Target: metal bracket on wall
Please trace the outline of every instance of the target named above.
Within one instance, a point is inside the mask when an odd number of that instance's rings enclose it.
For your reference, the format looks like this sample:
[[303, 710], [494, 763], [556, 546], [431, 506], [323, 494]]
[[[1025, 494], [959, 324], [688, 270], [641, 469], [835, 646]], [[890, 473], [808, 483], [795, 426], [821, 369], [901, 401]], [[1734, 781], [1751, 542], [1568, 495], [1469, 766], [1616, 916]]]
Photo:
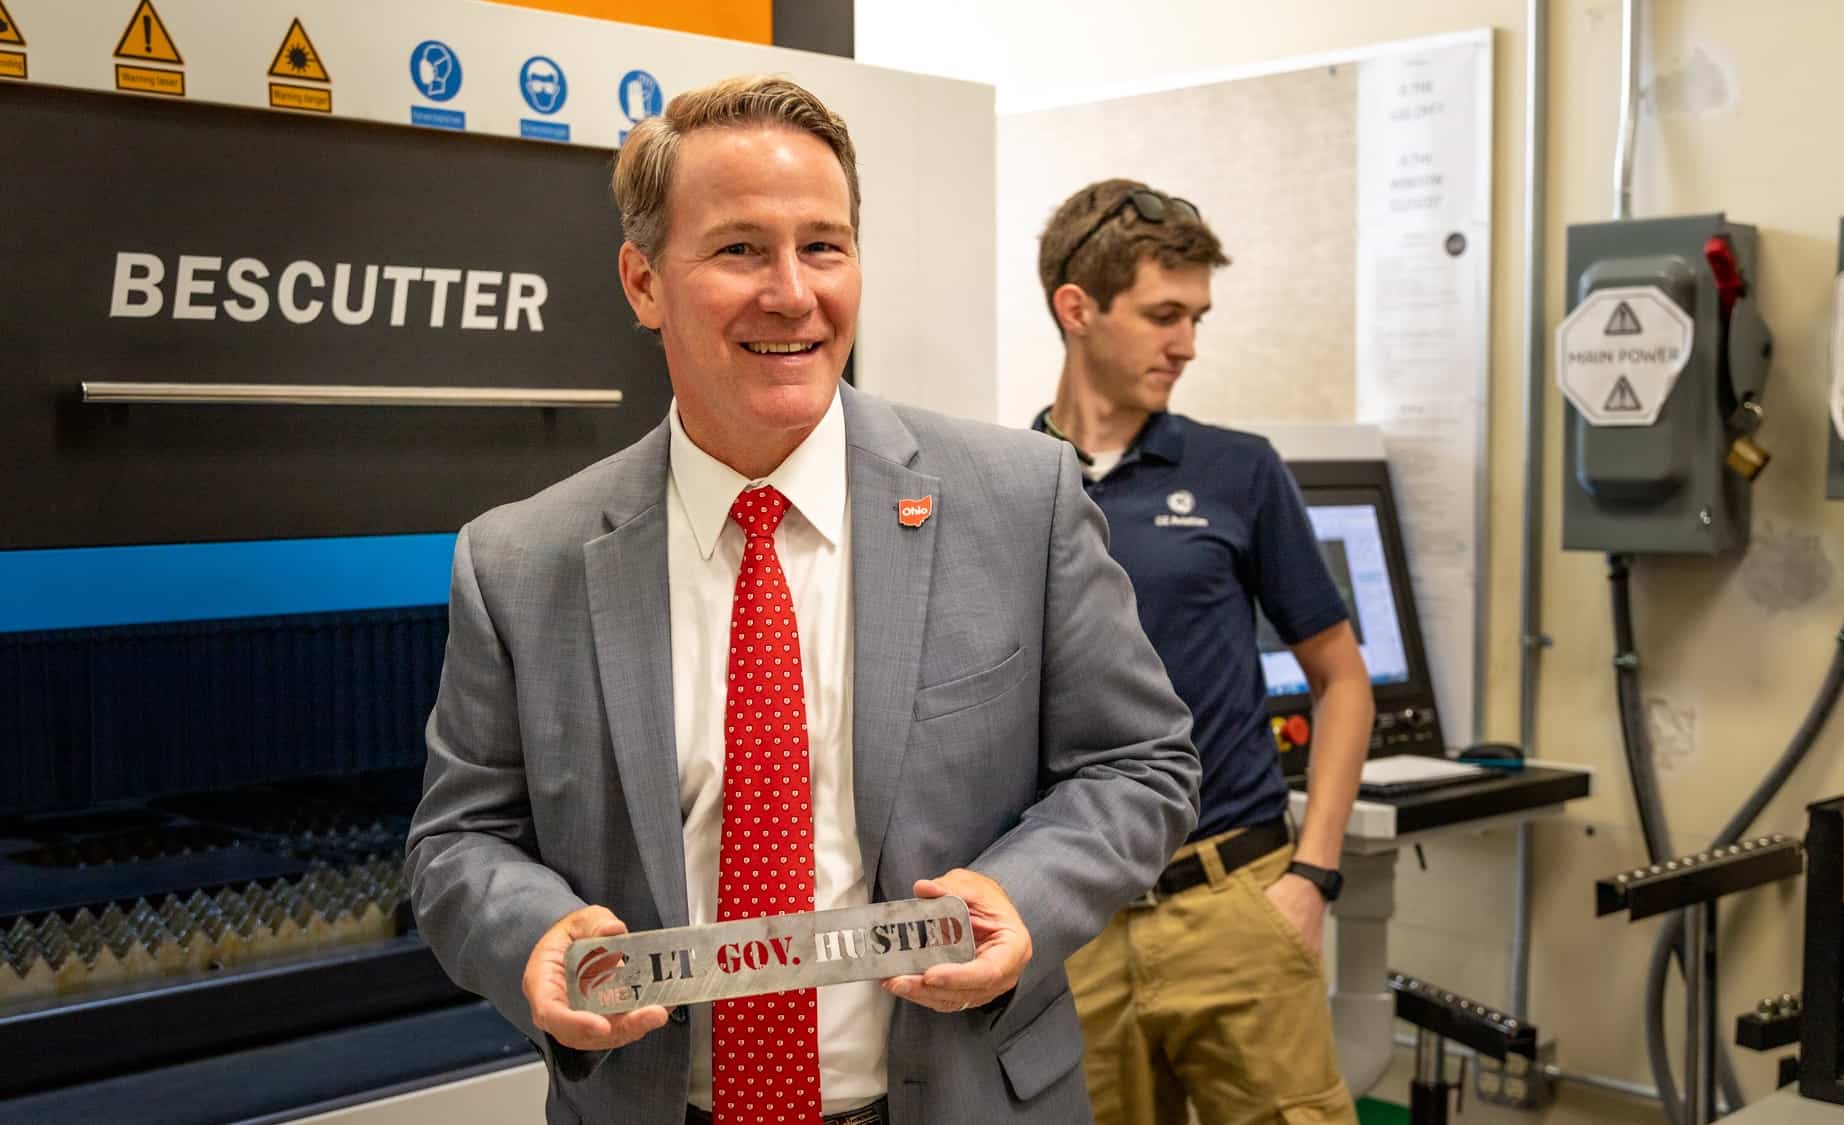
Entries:
[[1632, 921], [1713, 900], [1719, 897], [1802, 873], [1804, 852], [1800, 842], [1781, 834], [1774, 834], [1640, 868], [1596, 881], [1596, 917], [1626, 910]]
[[1775, 833], [1625, 872], [1596, 881], [1596, 916], [1626, 911], [1631, 921], [1675, 910], [1684, 910], [1682, 957], [1685, 969], [1684, 1117], [1688, 1125], [1706, 1125], [1722, 1114], [1717, 1100], [1718, 904], [1721, 897], [1801, 873], [1806, 855], [1800, 842]]
[[1403, 973], [1392, 972], [1388, 983], [1396, 998], [1396, 1017], [1472, 1049], [1483, 1058], [1502, 1059], [1514, 1054], [1533, 1059], [1537, 1052], [1537, 1028], [1500, 1011]]
[[1396, 1017], [1416, 1026], [1417, 1071], [1411, 1086], [1411, 1121], [1416, 1125], [1445, 1125], [1449, 1121], [1447, 1094], [1458, 1088], [1463, 1098], [1465, 1086], [1464, 1063], [1458, 1084], [1448, 1082], [1444, 1071], [1447, 1040], [1469, 1049], [1477, 1060], [1476, 1075], [1491, 1065], [1499, 1079], [1490, 1085], [1501, 1094], [1508, 1085], [1503, 1074], [1513, 1067], [1518, 1076], [1512, 1087], [1528, 1096], [1533, 1080], [1548, 1081], [1538, 1062], [1537, 1028], [1515, 1017], [1406, 974], [1391, 971], [1388, 980], [1395, 997]]
[[204, 383], [83, 381], [80, 385], [84, 403], [131, 404], [187, 404], [485, 407], [557, 408], [562, 407], [614, 407], [623, 402], [621, 390], [604, 389], [431, 386]]
[[1737, 1018], [1735, 1042], [1738, 1046], [1757, 1051], [1768, 1051], [1799, 1043], [1801, 1030], [1802, 999], [1789, 993], [1762, 999], [1755, 1010]]

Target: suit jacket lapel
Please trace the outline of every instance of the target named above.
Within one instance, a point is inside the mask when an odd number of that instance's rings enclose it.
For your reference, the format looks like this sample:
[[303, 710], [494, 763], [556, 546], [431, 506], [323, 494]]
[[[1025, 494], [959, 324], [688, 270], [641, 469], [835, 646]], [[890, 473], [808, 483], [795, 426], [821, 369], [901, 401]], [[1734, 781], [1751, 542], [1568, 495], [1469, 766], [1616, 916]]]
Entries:
[[[913, 435], [889, 406], [843, 387], [851, 512], [854, 635], [853, 748], [856, 817], [866, 880], [876, 898], [877, 871], [897, 791], [910, 730], [932, 574], [936, 530], [944, 502], [939, 479], [908, 468], [919, 451]], [[896, 514], [899, 500], [932, 496], [935, 515], [918, 527], [901, 527]]]
[[669, 429], [663, 424], [624, 453], [616, 488], [605, 509], [612, 530], [584, 545], [585, 574], [599, 676], [615, 762], [639, 855], [663, 927], [688, 924], [674, 718], [665, 494], [669, 459]]

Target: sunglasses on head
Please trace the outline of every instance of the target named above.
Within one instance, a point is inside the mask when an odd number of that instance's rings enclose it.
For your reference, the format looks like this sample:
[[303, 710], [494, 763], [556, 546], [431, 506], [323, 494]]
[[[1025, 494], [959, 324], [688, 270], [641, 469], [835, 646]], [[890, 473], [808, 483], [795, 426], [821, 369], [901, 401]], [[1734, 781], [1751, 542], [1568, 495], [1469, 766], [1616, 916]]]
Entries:
[[1067, 281], [1067, 270], [1074, 257], [1098, 231], [1116, 216], [1131, 206], [1142, 221], [1149, 223], [1163, 223], [1170, 214], [1192, 221], [1201, 221], [1201, 215], [1196, 206], [1189, 201], [1176, 197], [1169, 197], [1150, 190], [1136, 190], [1129, 193], [1097, 219], [1074, 244], [1061, 261], [1057, 273], [1059, 286]]

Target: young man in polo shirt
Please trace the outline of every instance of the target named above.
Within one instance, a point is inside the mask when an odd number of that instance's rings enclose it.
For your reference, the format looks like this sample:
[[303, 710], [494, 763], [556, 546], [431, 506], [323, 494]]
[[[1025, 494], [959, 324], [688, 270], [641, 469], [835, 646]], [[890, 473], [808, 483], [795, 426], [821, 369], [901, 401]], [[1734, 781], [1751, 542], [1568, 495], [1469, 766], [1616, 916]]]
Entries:
[[[1039, 274], [1066, 349], [1056, 400], [1036, 419], [1036, 427], [1075, 445], [1084, 463], [1087, 490], [1109, 519], [1112, 552], [1133, 581], [1143, 625], [1193, 716], [1203, 771], [1199, 825], [1146, 899], [1125, 909], [1067, 964], [1089, 1048], [1084, 1065], [1099, 1125], [1183, 1125], [1188, 1099], [1205, 1125], [1286, 1122], [1356, 1122], [1352, 1101], [1339, 1076], [1320, 952], [1323, 914], [1338, 891], [1341, 844], [1374, 716], [1369, 679], [1343, 602], [1325, 566], [1299, 492], [1275, 450], [1259, 436], [1202, 424], [1166, 410], [1173, 386], [1195, 354], [1197, 324], [1211, 305], [1211, 271], [1229, 262], [1194, 206], [1133, 181], [1107, 180], [1085, 187], [1060, 205], [1040, 238]], [[1287, 788], [1267, 718], [1257, 639], [1257, 606], [1296, 655], [1313, 689], [1315, 731], [1308, 806], [1297, 842], [1289, 840]]]

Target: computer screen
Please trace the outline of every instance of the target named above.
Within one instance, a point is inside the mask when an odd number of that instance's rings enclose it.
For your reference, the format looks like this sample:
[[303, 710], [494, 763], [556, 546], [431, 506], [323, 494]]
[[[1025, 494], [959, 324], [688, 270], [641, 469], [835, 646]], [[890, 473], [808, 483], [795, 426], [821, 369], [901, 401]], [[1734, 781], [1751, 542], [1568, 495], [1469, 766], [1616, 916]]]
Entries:
[[[1385, 518], [1380, 491], [1362, 488], [1320, 489], [1302, 489], [1320, 552], [1346, 604], [1373, 686], [1404, 684], [1411, 680], [1411, 656], [1399, 610], [1404, 600], [1398, 587], [1408, 577], [1391, 573], [1391, 552], [1386, 548], [1383, 524]], [[1269, 696], [1301, 695], [1308, 691], [1307, 680], [1295, 657], [1264, 614], [1258, 617], [1258, 643]]]

